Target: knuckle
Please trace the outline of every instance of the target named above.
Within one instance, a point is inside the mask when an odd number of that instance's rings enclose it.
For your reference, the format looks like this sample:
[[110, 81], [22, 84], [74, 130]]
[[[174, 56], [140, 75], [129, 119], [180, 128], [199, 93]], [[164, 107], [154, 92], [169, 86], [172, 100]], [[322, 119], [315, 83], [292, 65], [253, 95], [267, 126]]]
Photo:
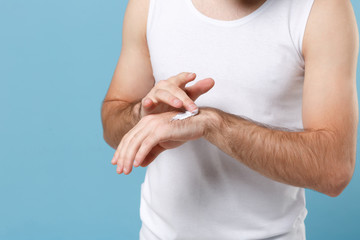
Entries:
[[161, 93], [162, 90], [158, 88], [154, 90], [154, 95], [157, 96]]
[[[127, 141], [127, 140], [129, 136], [129, 130], [128, 132], [124, 134], [121, 140], [123, 142]], [[119, 146], [120, 148], [120, 145]]]
[[142, 144], [144, 147], [149, 147], [151, 144], [151, 140], [147, 139], [145, 139]]
[[169, 102], [176, 102], [174, 101], [178, 100], [178, 98], [173, 96], [169, 96], [169, 99], [168, 97]]
[[173, 83], [176, 83], [179, 78], [181, 78], [182, 74], [183, 73], [178, 73], [180, 74], [177, 74], [169, 78], [168, 80]]
[[161, 89], [158, 88], [154, 89], [153, 96], [155, 99], [159, 96], [159, 92], [160, 90]]
[[187, 72], [183, 72], [179, 74], [180, 79], [181, 78], [185, 78], [189, 73]]
[[131, 162], [133, 162], [129, 159], [128, 158], [125, 162], [124, 166], [128, 169], [132, 168], [131, 167]]
[[118, 158], [119, 160], [120, 152], [120, 148], [119, 145], [115, 151], [114, 155], [114, 159], [117, 163]]
[[154, 118], [155, 117], [151, 114], [149, 115], [144, 116], [141, 120], [146, 123], [152, 122], [152, 121]]
[[139, 134], [134, 134], [131, 139], [130, 142], [131, 143], [138, 141], [140, 137]]
[[157, 84], [155, 84], [159, 87], [167, 86], [165, 85], [169, 82], [166, 80], [159, 80]]
[[[131, 138], [129, 137], [127, 138], [126, 139], [124, 142], [123, 148], [127, 146], [131, 140]], [[124, 151], [124, 150], [123, 149], [123, 151]]]
[[175, 84], [171, 84], [167, 86], [167, 90], [172, 93], [175, 93], [182, 90]]
[[142, 150], [141, 148], [134, 158], [134, 163], [135, 161], [139, 164], [141, 164], [141, 163], [143, 160], [143, 155]]
[[127, 166], [128, 158], [126, 154], [125, 153], [122, 159], [122, 166]]
[[123, 157], [124, 156], [120, 155], [118, 161], [117, 160], [117, 165], [121, 167], [123, 166]]

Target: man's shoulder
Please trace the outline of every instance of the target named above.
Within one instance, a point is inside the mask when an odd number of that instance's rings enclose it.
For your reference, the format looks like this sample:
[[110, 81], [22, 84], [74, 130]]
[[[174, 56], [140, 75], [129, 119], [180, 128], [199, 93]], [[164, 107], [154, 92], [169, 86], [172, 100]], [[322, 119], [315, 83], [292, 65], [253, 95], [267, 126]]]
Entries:
[[126, 34], [131, 33], [135, 35], [133, 36], [139, 36], [147, 38], [146, 37], [146, 28], [149, 9], [150, 4], [150, 0], [129, 0], [128, 3], [125, 14], [124, 19], [124, 26], [123, 24], [124, 29], [123, 34]]
[[303, 55], [305, 56], [314, 48], [309, 45], [321, 45], [332, 44], [328, 40], [341, 37], [346, 41], [347, 40], [351, 41], [353, 40], [348, 38], [357, 38], [358, 33], [356, 20], [351, 1], [349, 0], [314, 0], [314, 1], [308, 20], [304, 35], [303, 48]]

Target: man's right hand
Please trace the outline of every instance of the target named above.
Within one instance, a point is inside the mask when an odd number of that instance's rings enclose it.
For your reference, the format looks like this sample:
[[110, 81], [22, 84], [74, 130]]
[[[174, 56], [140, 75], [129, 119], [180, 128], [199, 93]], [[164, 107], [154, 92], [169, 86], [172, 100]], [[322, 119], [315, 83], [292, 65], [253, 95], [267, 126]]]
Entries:
[[194, 73], [183, 72], [166, 80], [160, 80], [142, 100], [141, 102], [140, 117], [141, 118], [147, 115], [156, 113], [172, 111], [173, 110], [182, 108], [188, 111], [192, 112], [198, 108], [194, 102], [199, 96], [205, 93], [211, 89], [214, 85], [214, 80], [211, 78], [202, 79], [195, 84], [189, 87], [185, 87], [185, 85], [196, 78], [196, 74]]

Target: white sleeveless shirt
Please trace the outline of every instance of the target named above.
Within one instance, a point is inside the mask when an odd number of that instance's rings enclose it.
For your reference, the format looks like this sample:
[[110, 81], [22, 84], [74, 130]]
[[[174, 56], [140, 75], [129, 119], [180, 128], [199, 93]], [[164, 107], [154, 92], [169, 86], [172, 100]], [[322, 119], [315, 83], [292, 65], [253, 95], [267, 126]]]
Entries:
[[[240, 19], [229, 21], [218, 20], [205, 16], [195, 8], [191, 0], [150, 0], [147, 28], [147, 38], [155, 82], [163, 80], [182, 72], [196, 72], [198, 80], [208, 77], [215, 79], [215, 86], [207, 93], [199, 97], [195, 104], [199, 106], [208, 106], [274, 126], [296, 129], [303, 129], [302, 120], [302, 94], [304, 75], [304, 59], [302, 55], [302, 44], [306, 23], [314, 0], [268, 0], [254, 12]], [[227, 240], [234, 239], [304, 239], [291, 234], [299, 230], [307, 214], [304, 189], [280, 183], [263, 176], [226, 154], [204, 139], [200, 138], [186, 143], [175, 149], [168, 150], [162, 153], [148, 166], [144, 181], [141, 186], [140, 216], [142, 221], [140, 236], [141, 240], [165, 239]], [[299, 235], [304, 236], [304, 229]]]

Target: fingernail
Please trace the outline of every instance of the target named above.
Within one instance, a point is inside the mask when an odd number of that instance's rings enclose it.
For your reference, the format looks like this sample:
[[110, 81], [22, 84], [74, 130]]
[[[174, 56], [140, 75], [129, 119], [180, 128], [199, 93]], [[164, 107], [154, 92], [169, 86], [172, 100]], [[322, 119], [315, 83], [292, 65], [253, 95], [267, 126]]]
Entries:
[[112, 164], [113, 162], [113, 164], [117, 162], [117, 157], [118, 156], [114, 155], [111, 161]]
[[147, 106], [149, 104], [150, 100], [149, 99], [145, 99], [143, 103], [143, 106]]
[[128, 170], [124, 167], [123, 170], [124, 173]]
[[136, 167], [137, 167], [138, 163], [137, 161], [134, 161], [133, 166]]
[[190, 106], [190, 110], [191, 108], [193, 112], [195, 109], [196, 111], [197, 107], [195, 104], [191, 104]]
[[173, 101], [175, 105], [178, 105], [182, 102], [180, 100], [176, 99]]
[[193, 114], [197, 114], [199, 110], [198, 109], [196, 109], [190, 112]]

